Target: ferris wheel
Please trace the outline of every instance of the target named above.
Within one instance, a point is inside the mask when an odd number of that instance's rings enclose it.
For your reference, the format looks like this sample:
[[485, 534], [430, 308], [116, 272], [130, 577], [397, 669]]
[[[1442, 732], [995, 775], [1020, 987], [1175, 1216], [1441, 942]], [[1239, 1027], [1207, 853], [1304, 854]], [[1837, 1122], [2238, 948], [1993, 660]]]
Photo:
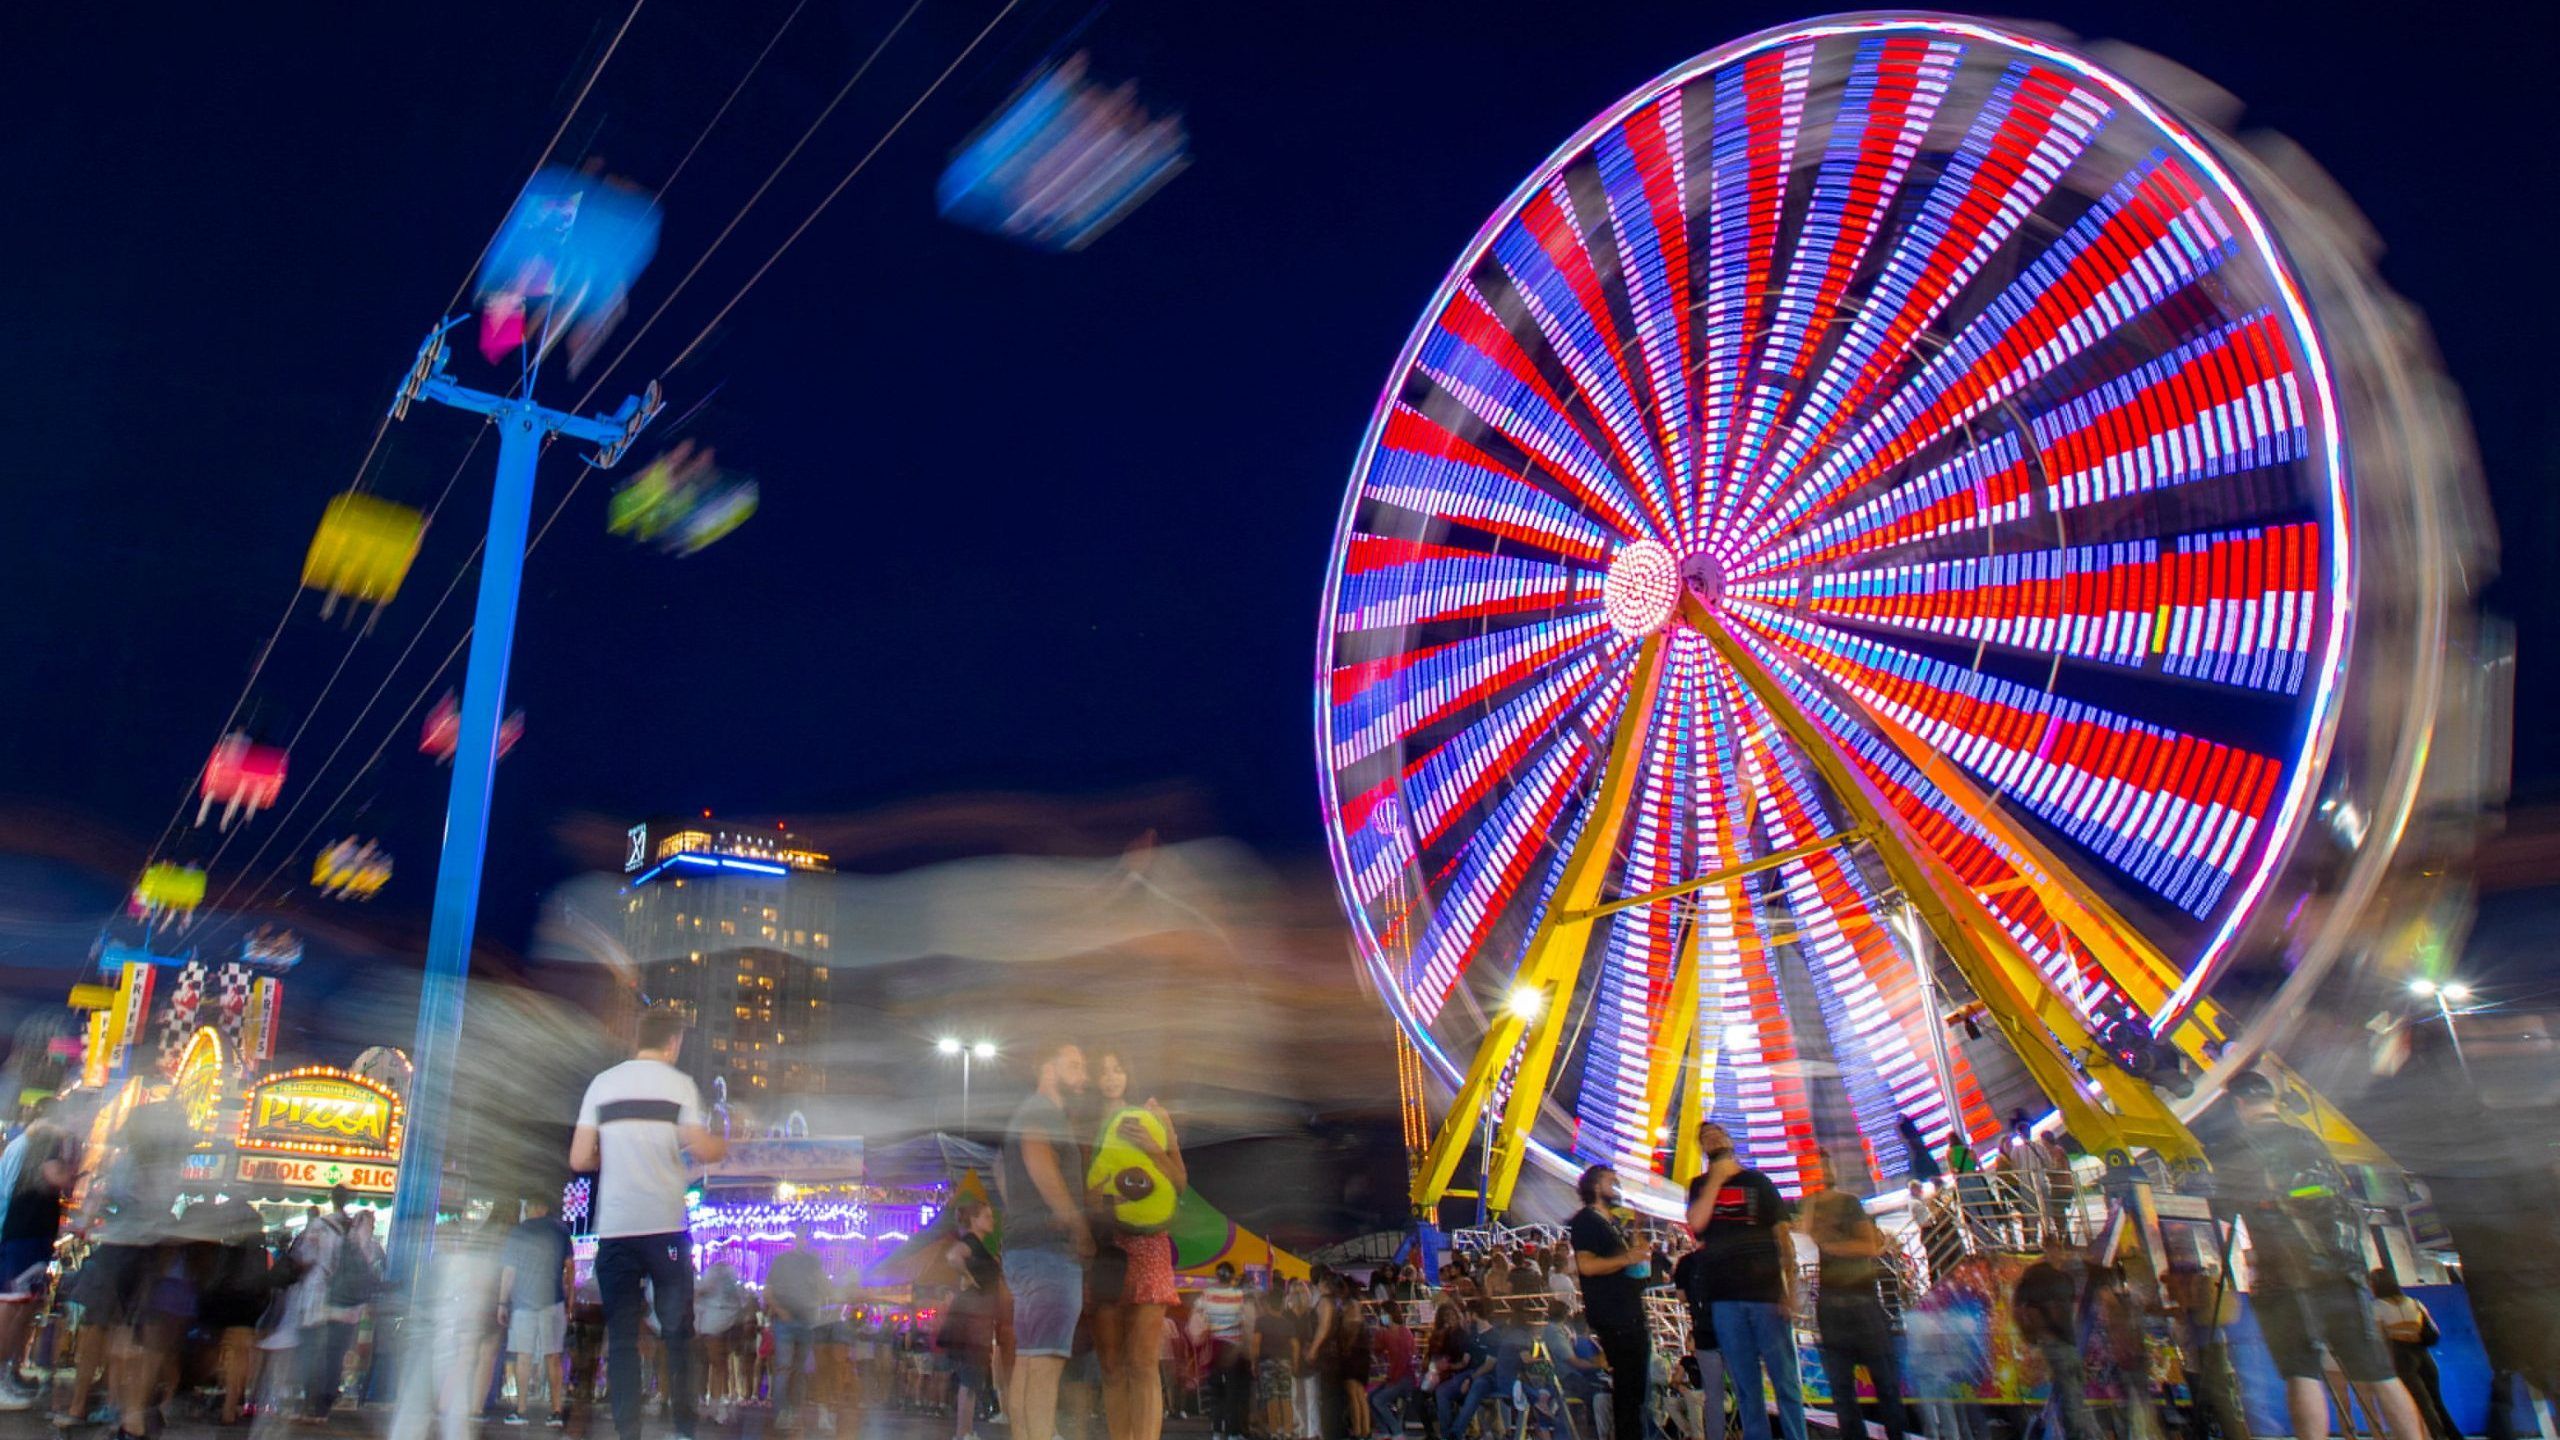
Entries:
[[[1416, 1175], [1416, 1201], [1437, 1200], [1484, 1116], [1488, 1197], [1501, 1209], [1525, 1160], [1559, 1173], [1608, 1160], [1648, 1209], [1675, 1206], [1700, 1119], [1716, 1118], [1782, 1187], [1905, 1173], [1913, 1129], [1932, 1147], [1999, 1129], [1994, 1093], [2043, 1093], [2091, 1148], [2194, 1155], [2170, 1102], [2110, 1050], [2182, 1051], [2201, 1069], [2228, 1038], [2213, 986], [2247, 927], [2274, 904], [2337, 734], [2354, 634], [2360, 537], [2338, 380], [2311, 302], [2258, 202], [2224, 157], [2132, 84], [2054, 42], [1954, 17], [1864, 15], [1789, 25], [1707, 53], [1627, 96], [1563, 146], [1502, 205], [1450, 269], [1397, 360], [1361, 446], [1332, 550], [1318, 650], [1318, 762], [1336, 877], [1370, 976], [1401, 1029], [1457, 1100]], [[1941, 998], [1982, 1014], [1998, 1046], [1949, 1044]]]

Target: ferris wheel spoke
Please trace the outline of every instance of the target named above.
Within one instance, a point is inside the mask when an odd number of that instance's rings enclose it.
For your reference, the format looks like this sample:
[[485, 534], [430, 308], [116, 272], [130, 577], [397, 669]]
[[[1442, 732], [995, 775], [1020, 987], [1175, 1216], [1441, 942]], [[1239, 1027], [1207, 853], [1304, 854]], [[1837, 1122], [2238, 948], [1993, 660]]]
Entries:
[[[1718, 76], [1713, 89], [1711, 127], [1704, 150], [1705, 171], [1698, 188], [1715, 201], [1706, 219], [1707, 296], [1703, 322], [1704, 375], [1748, 375], [1747, 348], [1758, 342], [1766, 326], [1771, 278], [1778, 258], [1780, 220], [1791, 178], [1814, 45], [1808, 42], [1762, 53]], [[1708, 475], [1726, 475], [1735, 446], [1737, 386], [1704, 386], [1705, 435], [1702, 454]]]
[[1947, 80], [1964, 51], [1952, 41], [1873, 36], [1860, 44], [1852, 61], [1788, 269], [1772, 312], [1769, 335], [1750, 374], [1757, 375], [1734, 430], [1735, 445], [1729, 464], [1712, 472], [1718, 504], [1715, 532], [1730, 530], [1746, 477], [1756, 474], [1766, 442], [1789, 400], [1798, 394], [1814, 351], [1838, 314], [1853, 278], [1878, 234], [1947, 90]]
[[1681, 549], [1693, 548], [1698, 540], [1700, 458], [1693, 452], [1691, 431], [1698, 396], [1690, 364], [1692, 307], [1681, 92], [1674, 90], [1630, 116], [1626, 127], [1603, 134], [1595, 149], [1595, 160], [1605, 198], [1624, 287], [1655, 408], [1660, 446], [1671, 474], [1670, 506]]
[[2031, 513], [2032, 475], [2016, 434], [2003, 431], [1958, 452], [1909, 481], [1795, 533], [1732, 569], [1730, 578], [1737, 585], [1816, 566], [2023, 519]]
[[1857, 494], [1958, 426], [2009, 400], [2218, 269], [2236, 248], [2232, 231], [2186, 166], [2163, 152], [2141, 161], [2030, 264], [1907, 383], [1883, 402], [1817, 469], [1745, 545], [1754, 550], [1818, 517], [1839, 498]]
[[1672, 487], [1656, 432], [1620, 358], [1627, 352], [1569, 194], [1560, 175], [1524, 206], [1519, 222], [1495, 238], [1491, 254], [1545, 343], [1597, 418], [1617, 472], [1629, 482], [1657, 538], [1678, 533], [1669, 507]]
[[1738, 616], [1784, 651], [1798, 656], [1974, 774], [2145, 887], [2199, 919], [2219, 901], [2271, 807], [2281, 767], [2270, 757], [2144, 722], [1764, 609], [1736, 607]]
[[2258, 310], [2035, 417], [2030, 427], [2051, 479], [2046, 498], [2053, 509], [2065, 510], [2302, 459], [2309, 449], [2298, 354], [2275, 312]]
[[1987, 644], [2005, 651], [2138, 670], [2157, 664], [2159, 674], [2287, 695], [2301, 690], [2312, 640], [2319, 561], [2318, 525], [2298, 522], [2182, 536], [1881, 566], [1736, 584], [1733, 593], [1778, 605], [1800, 594], [1803, 611], [1827, 620]]
[[1510, 690], [1553, 666], [1569, 663], [1611, 631], [1599, 614], [1551, 618], [1338, 668], [1333, 674], [1335, 708], [1331, 762], [1337, 770], [1348, 770], [1389, 746], [1452, 717], [1465, 708]]
[[[2053, 70], [2018, 63], [2002, 76], [1886, 261], [1873, 293], [1857, 313], [1751, 493], [1736, 523], [1744, 533], [1756, 533], [1768, 507], [1810, 473], [1814, 458], [1830, 447], [1901, 365], [1916, 337], [1966, 289], [2095, 137], [2111, 110], [2103, 99]], [[1729, 557], [1740, 538], [1730, 529], [1722, 536]], [[1802, 511], [1802, 503], [1777, 512], [1781, 520]]]
[[1472, 285], [1462, 286], [1420, 346], [1416, 371], [1476, 419], [1546, 469], [1612, 527], [1629, 536], [1656, 533], [1653, 521], [1623, 480], [1624, 470], [1603, 455], [1601, 448], [1568, 411], [1567, 404]]
[[1517, 556], [1496, 556], [1458, 547], [1368, 535], [1354, 537], [1334, 616], [1335, 633], [1345, 634], [1457, 620], [1545, 613], [1573, 603], [1578, 587], [1598, 592], [1595, 571]]
[[1399, 404], [1391, 414], [1380, 443], [1377, 463], [1362, 493], [1366, 499], [1423, 517], [1453, 521], [1507, 540], [1523, 542], [1567, 558], [1603, 562], [1619, 539], [1547, 490], [1531, 484], [1413, 408]]

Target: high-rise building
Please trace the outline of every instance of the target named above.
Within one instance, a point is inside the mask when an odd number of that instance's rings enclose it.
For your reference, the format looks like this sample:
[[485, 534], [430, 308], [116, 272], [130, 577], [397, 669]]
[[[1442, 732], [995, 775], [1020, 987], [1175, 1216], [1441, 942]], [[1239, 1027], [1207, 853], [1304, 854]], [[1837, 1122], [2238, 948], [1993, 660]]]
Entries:
[[637, 964], [645, 997], [680, 1008], [693, 1023], [683, 1065], [703, 1085], [722, 1077], [731, 1098], [750, 1103], [776, 1097], [825, 1093], [835, 1034], [828, 959], [835, 906], [823, 879], [832, 870], [827, 856], [809, 851], [784, 830], [705, 820], [652, 821], [630, 829], [623, 891], [625, 946]]

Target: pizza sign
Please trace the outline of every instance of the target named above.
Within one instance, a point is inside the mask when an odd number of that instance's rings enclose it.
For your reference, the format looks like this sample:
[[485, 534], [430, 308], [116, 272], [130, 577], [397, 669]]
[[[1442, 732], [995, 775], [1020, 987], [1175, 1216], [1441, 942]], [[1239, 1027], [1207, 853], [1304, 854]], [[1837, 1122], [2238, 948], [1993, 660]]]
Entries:
[[340, 1154], [394, 1157], [399, 1150], [402, 1102], [389, 1088], [362, 1077], [329, 1068], [292, 1071], [265, 1081], [252, 1090], [244, 1109], [240, 1141], [243, 1148], [309, 1154]]

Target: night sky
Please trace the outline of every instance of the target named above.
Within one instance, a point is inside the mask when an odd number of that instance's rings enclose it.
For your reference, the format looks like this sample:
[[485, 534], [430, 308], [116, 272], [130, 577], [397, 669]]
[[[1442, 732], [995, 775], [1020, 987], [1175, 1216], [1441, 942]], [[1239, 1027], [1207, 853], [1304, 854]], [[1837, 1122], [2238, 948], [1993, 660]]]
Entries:
[[[541, 893], [574, 867], [562, 824], [702, 807], [787, 817], [964, 790], [1106, 793], [1172, 780], [1196, 786], [1216, 827], [1284, 860], [1320, 850], [1308, 718], [1320, 570], [1351, 457], [1390, 360], [1446, 264], [1521, 176], [1611, 100], [1691, 54], [1804, 10], [1761, 4], [1164, 4], [1026, 0], [667, 384], [670, 419], [711, 398], [681, 432], [762, 479], [764, 508], [742, 533], [682, 561], [604, 535], [605, 483], [589, 481], [530, 564], [512, 693], [530, 732], [501, 772], [484, 931], [521, 947]], [[0, 807], [94, 827], [104, 883], [122, 885], [191, 778], [288, 596], [323, 501], [349, 484], [394, 385], [624, 13], [613, 3], [335, 7], [12, 7], [0, 24], [0, 260], [9, 317], [0, 365], [9, 542], [0, 572]], [[2518, 625], [2524, 716], [2548, 707], [2560, 593], [2538, 562], [2560, 538], [2552, 353], [2540, 38], [2418, 7], [2184, 5], [2061, 6], [2046, 18], [2172, 56], [2227, 87], [2330, 168], [2388, 243], [2384, 275], [2426, 311], [2473, 410], [2510, 574], [2491, 597]], [[312, 794], [258, 868], [273, 869], [300, 835], [378, 834], [401, 858], [385, 918], [425, 909], [444, 773], [415, 752], [416, 715], [392, 730], [467, 623], [472, 583], [461, 585], [359, 728], [355, 719], [478, 537], [494, 446], [462, 472], [405, 591], [366, 639], [300, 606], [249, 700], [251, 728], [278, 741], [306, 722], [288, 795]], [[1187, 113], [1196, 164], [1087, 254], [1037, 254], [939, 221], [931, 184], [949, 150], [1062, 41]], [[658, 187], [792, 6], [651, 0], [562, 140], [561, 153]], [[662, 251], [634, 299], [644, 316], [665, 295], [903, 7], [814, 0], [668, 195]], [[669, 360], [996, 10], [994, 0], [931, 0], [617, 376], [605, 405]], [[462, 461], [472, 422], [428, 410], [393, 428], [368, 478], [379, 493], [424, 507]], [[2529, 794], [2560, 780], [2560, 738], [2519, 723], [2518, 777]], [[277, 824], [269, 816], [216, 867], [217, 890]], [[536, 522], [577, 471], [555, 451]], [[386, 735], [390, 746], [336, 810], [323, 809]]]

